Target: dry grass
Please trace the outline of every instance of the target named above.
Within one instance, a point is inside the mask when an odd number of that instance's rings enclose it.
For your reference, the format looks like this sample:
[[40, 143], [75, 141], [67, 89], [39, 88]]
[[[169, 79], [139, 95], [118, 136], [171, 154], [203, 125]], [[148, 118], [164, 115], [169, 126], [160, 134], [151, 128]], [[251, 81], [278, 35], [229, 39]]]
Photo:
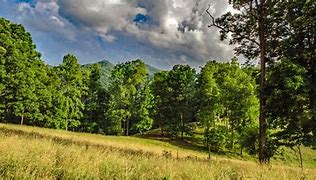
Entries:
[[200, 152], [182, 149], [163, 142], [152, 140], [148, 140], [132, 137], [116, 137], [84, 134], [21, 126], [7, 125], [0, 124], [0, 177], [7, 179], [11, 178], [18, 179], [130, 179], [240, 179], [316, 179], [316, 169], [308, 169], [302, 170], [298, 168], [283, 166], [261, 166], [251, 161], [243, 161], [217, 157], [210, 160], [206, 159], [207, 155]]

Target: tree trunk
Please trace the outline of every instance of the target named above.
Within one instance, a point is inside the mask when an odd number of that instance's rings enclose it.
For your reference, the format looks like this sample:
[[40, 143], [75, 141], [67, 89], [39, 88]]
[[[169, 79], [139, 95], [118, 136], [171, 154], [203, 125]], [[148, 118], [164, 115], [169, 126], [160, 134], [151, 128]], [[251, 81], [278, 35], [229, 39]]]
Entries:
[[24, 115], [21, 116], [21, 120], [20, 124], [23, 125], [24, 121]]
[[310, 100], [310, 108], [312, 115], [312, 129], [315, 142], [316, 140], [316, 65], [315, 60], [313, 60], [312, 65], [312, 69], [310, 75], [311, 73], [311, 86], [309, 98]]
[[235, 153], [234, 148], [234, 130], [232, 126], [231, 128], [232, 132], [231, 133], [231, 148]]
[[208, 158], [210, 161], [211, 153], [211, 149], [209, 144], [207, 145], [208, 147]]
[[297, 147], [298, 148], [299, 156], [300, 164], [300, 166], [303, 170], [303, 162], [301, 149], [299, 144]]
[[130, 135], [129, 134], [129, 121], [127, 117], [126, 122], [126, 136]]
[[181, 127], [181, 138], [183, 141], [184, 135], [184, 124], [182, 111], [180, 115]]
[[161, 136], [164, 136], [164, 132], [163, 123], [163, 115], [161, 115], [160, 118], [160, 124], [161, 132]]
[[[316, 60], [315, 62], [316, 55], [315, 50], [313, 54], [312, 53], [311, 68], [312, 66], [311, 71], [311, 91], [310, 95], [311, 107], [313, 128], [312, 130], [313, 132], [313, 138], [315, 142], [313, 143], [316, 143]], [[316, 50], [316, 37], [315, 32], [316, 28], [314, 25], [313, 45], [312, 49]]]
[[265, 98], [264, 94], [265, 84], [265, 70], [266, 72], [265, 51], [266, 42], [265, 33], [264, 8], [264, 0], [261, 0], [258, 9], [258, 25], [259, 39], [260, 59], [260, 105], [259, 126], [259, 160], [260, 164], [265, 162], [265, 157], [264, 152], [265, 154], [266, 131], [265, 110]]

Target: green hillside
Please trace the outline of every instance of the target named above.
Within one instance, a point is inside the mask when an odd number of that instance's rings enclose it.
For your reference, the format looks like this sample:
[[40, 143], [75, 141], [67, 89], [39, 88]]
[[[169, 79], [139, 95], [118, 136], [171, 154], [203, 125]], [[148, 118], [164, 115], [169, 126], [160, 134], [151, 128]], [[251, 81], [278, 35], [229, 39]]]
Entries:
[[[82, 65], [85, 67], [87, 67], [94, 64], [99, 64], [101, 68], [101, 75], [100, 80], [101, 84], [107, 87], [109, 82], [108, 80], [110, 77], [111, 71], [114, 67], [115, 65], [109, 61], [107, 60], [103, 60], [96, 63]], [[146, 65], [150, 76], [159, 71], [160, 71], [159, 69], [154, 67], [147, 64]]]
[[259, 165], [255, 162], [250, 160], [243, 160], [218, 156], [212, 156], [211, 159], [207, 159], [207, 154], [203, 152], [193, 150], [189, 150], [166, 142], [135, 137], [109, 136], [105, 136], [90, 134], [69, 132], [65, 131], [31, 127], [14, 125], [0, 124], [0, 177], [7, 179], [13, 178], [22, 179], [200, 179], [198, 180], [207, 179], [316, 179], [316, 170], [307, 168], [303, 170], [296, 166], [271, 164], [269, 165]]

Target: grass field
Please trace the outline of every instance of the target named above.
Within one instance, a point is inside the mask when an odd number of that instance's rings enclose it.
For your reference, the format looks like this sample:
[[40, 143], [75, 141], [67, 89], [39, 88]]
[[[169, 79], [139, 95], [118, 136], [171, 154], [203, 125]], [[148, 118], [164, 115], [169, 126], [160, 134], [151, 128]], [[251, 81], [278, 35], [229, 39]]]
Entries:
[[294, 155], [289, 150], [285, 150], [285, 156], [273, 160], [271, 164], [267, 165], [258, 165], [253, 158], [247, 156], [243, 157], [233, 157], [214, 155], [209, 161], [205, 152], [174, 143], [136, 137], [123, 137], [105, 136], [89, 134], [68, 132], [48, 129], [14, 125], [0, 124], [0, 176], [4, 179], [114, 179], [217, 179], [316, 179], [316, 171], [315, 164], [316, 152], [307, 148], [303, 148], [303, 152], [306, 168], [300, 169]]

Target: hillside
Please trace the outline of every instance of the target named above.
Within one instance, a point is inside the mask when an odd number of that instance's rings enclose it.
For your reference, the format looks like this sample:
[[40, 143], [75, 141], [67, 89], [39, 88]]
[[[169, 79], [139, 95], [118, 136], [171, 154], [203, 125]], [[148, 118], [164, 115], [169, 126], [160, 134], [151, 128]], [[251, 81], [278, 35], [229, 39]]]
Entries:
[[281, 165], [270, 165], [260, 166], [256, 162], [224, 157], [215, 156], [208, 160], [206, 153], [198, 151], [190, 150], [165, 142], [134, 137], [121, 137], [107, 136], [79, 133], [23, 126], [0, 124], [0, 176], [4, 178], [39, 179], [316, 179], [316, 169], [307, 169], [301, 170], [300, 168]]
[[[115, 65], [109, 61], [107, 60], [103, 60], [96, 63], [82, 65], [85, 67], [87, 67], [94, 64], [99, 64], [101, 68], [101, 74], [100, 81], [103, 86], [107, 87], [109, 82], [108, 80], [110, 77], [111, 70], [113, 69]], [[149, 75], [153, 75], [154, 73], [159, 71], [159, 69], [154, 67], [147, 64], [146, 64], [149, 74]]]

